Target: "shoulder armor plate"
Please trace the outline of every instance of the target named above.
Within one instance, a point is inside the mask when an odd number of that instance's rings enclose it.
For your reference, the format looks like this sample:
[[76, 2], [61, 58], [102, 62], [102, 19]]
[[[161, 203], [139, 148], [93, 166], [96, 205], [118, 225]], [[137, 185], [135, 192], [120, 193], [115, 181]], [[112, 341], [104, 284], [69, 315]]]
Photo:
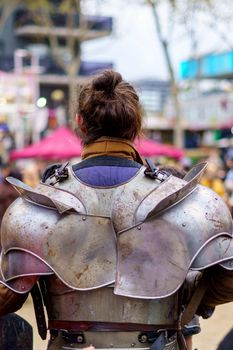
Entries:
[[[183, 201], [164, 212], [132, 228], [121, 233], [118, 239], [118, 258], [116, 294], [138, 297], [147, 297], [151, 298], [161, 296], [165, 297], [173, 293], [180, 287], [184, 280], [189, 269], [193, 267], [203, 268], [233, 258], [233, 252], [230, 244], [232, 241], [232, 220], [231, 215], [227, 207], [220, 197], [208, 188], [198, 185], [196, 189], [187, 197]], [[218, 244], [221, 239], [221, 246]], [[218, 250], [214, 250], [218, 245]]]
[[128, 182], [117, 186], [105, 188], [94, 188], [83, 183], [74, 176], [72, 168], [68, 167], [69, 175], [67, 180], [52, 186], [42, 183], [33, 189], [14, 179], [8, 179], [22, 195], [8, 209], [2, 222], [2, 254], [1, 265], [3, 282], [10, 284], [22, 276], [55, 274], [69, 287], [79, 290], [89, 290], [112, 284], [115, 280], [115, 294], [139, 298], [160, 298], [173, 294], [183, 282], [189, 268], [199, 269], [218, 263], [224, 263], [233, 258], [232, 237], [232, 220], [229, 210], [219, 196], [209, 189], [197, 184], [205, 165], [197, 165], [183, 180], [170, 175], [164, 182], [148, 179], [144, 174], [144, 167]]

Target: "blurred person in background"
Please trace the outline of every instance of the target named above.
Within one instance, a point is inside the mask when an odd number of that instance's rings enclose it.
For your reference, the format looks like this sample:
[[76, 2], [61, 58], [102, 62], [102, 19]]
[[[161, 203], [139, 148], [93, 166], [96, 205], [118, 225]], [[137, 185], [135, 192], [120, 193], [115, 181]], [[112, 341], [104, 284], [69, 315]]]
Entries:
[[219, 175], [219, 171], [221, 170], [217, 164], [212, 162], [208, 160], [208, 165], [204, 175], [201, 181], [201, 184], [210, 188], [214, 191], [220, 196], [226, 200], [227, 200], [227, 194], [225, 189], [223, 180], [222, 179]]
[[[13, 313], [7, 314], [9, 315], [0, 316], [0, 346], [1, 350], [8, 350], [12, 349], [17, 350], [32, 350], [33, 343], [32, 338], [32, 328], [29, 323], [19, 316]], [[14, 170], [10, 164], [1, 164], [0, 169], [1, 178], [0, 187], [0, 225], [5, 212], [10, 205], [19, 195], [18, 193], [5, 178], [9, 176], [12, 176], [20, 180], [23, 179], [19, 171], [15, 169]], [[1, 292], [1, 286], [0, 288], [0, 304], [3, 305], [5, 304], [5, 297], [8, 296]], [[9, 299], [7, 303], [12, 303], [11, 307], [9, 307], [9, 312], [14, 311], [14, 301]]]
[[[180, 327], [187, 325], [196, 313], [206, 319], [217, 305], [233, 301], [233, 272], [223, 260], [233, 260], [232, 237], [232, 218], [226, 205], [218, 195], [197, 183], [204, 170], [204, 165], [198, 165], [187, 174], [185, 179], [172, 175], [168, 171], [155, 168], [149, 160], [146, 168], [132, 141], [141, 134], [142, 114], [138, 96], [133, 86], [123, 79], [119, 73], [112, 71], [105, 71], [84, 84], [79, 94], [76, 120], [84, 145], [82, 161], [76, 164], [48, 168], [42, 177], [43, 182], [33, 189], [17, 184], [23, 196], [16, 200], [6, 212], [2, 225], [3, 251], [1, 264], [4, 268], [0, 293], [6, 293], [5, 301], [14, 300], [15, 311], [21, 307], [30, 291], [33, 296], [38, 321], [38, 329], [42, 339], [46, 339], [47, 329], [50, 333], [48, 350], [79, 349], [92, 344], [97, 348], [105, 349], [110, 348], [126, 349], [130, 348], [175, 349], [183, 350], [187, 347]], [[9, 313], [8, 304], [0, 305], [0, 315]], [[208, 251], [208, 241], [219, 247], [217, 257], [214, 249]], [[48, 319], [48, 326], [43, 313], [42, 297], [45, 303]], [[189, 272], [190, 266], [197, 271]], [[199, 269], [206, 270], [202, 274]]]
[[23, 182], [25, 182], [28, 186], [35, 187], [39, 184], [41, 176], [39, 166], [38, 168], [38, 163], [33, 161], [34, 162], [30, 161], [26, 163], [25, 163], [24, 167], [22, 171]]
[[11, 149], [12, 149], [14, 144], [12, 135], [10, 133], [8, 128], [6, 124], [4, 123], [5, 124], [0, 124], [0, 153], [1, 157], [0, 163], [4, 164], [8, 162], [9, 162], [9, 153]]
[[233, 148], [230, 148], [226, 153], [225, 157], [226, 169], [226, 174], [225, 178], [224, 183], [228, 196], [228, 202], [231, 209], [231, 210], [233, 216]]
[[6, 210], [13, 201], [18, 197], [18, 193], [6, 179], [6, 177], [11, 176], [12, 176], [21, 180], [23, 178], [22, 177], [19, 171], [15, 170], [12, 169], [11, 165], [7, 163], [8, 164], [2, 164], [0, 167], [0, 224], [2, 220], [2, 218]]
[[193, 164], [192, 165], [192, 160], [188, 157], [183, 157], [179, 162], [180, 167], [186, 172], [187, 172], [191, 169]]

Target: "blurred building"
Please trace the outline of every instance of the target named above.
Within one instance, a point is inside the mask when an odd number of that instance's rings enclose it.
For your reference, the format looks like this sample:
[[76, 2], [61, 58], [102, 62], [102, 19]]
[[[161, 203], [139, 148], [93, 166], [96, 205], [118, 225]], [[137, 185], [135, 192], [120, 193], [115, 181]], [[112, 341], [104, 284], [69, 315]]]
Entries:
[[[7, 118], [12, 132], [16, 131], [13, 125], [20, 129], [21, 133], [16, 133], [19, 138], [18, 147], [23, 146], [23, 142], [37, 141], [47, 127], [52, 128], [67, 123], [68, 102], [69, 90], [72, 78], [73, 85], [81, 85], [89, 76], [102, 70], [113, 66], [111, 62], [87, 62], [82, 60], [77, 70], [73, 75], [68, 77], [67, 73], [54, 57], [54, 50], [51, 46], [51, 36], [56, 39], [60, 57], [67, 66], [72, 63], [67, 50], [68, 38], [72, 37], [76, 57], [81, 51], [81, 43], [87, 40], [92, 40], [107, 36], [112, 33], [113, 23], [112, 17], [86, 15], [81, 17], [79, 13], [67, 14], [59, 11], [60, 0], [49, 1], [55, 6], [55, 10], [50, 17], [51, 23], [46, 27], [38, 23], [28, 8], [20, 6], [9, 16], [0, 33], [0, 104], [2, 108], [0, 115], [0, 121], [5, 122]], [[21, 86], [23, 84], [31, 91], [26, 98], [28, 103], [24, 103]], [[9, 83], [9, 99], [4, 90], [4, 81]], [[27, 128], [34, 128], [34, 135], [27, 132]], [[12, 113], [17, 114], [18, 120], [13, 120]], [[35, 111], [38, 118], [31, 117]], [[15, 79], [15, 86], [9, 82]], [[72, 26], [68, 25], [70, 19], [71, 15]], [[86, 23], [81, 26], [81, 21]]]
[[144, 114], [143, 125], [144, 132], [150, 137], [158, 141], [170, 141], [172, 132], [172, 125], [169, 119], [166, 118], [164, 114], [164, 110], [170, 94], [170, 85], [168, 81], [158, 80], [140, 80], [132, 83], [136, 88], [139, 95], [143, 110]]
[[182, 62], [180, 66], [181, 76], [182, 79], [223, 79], [233, 79], [233, 51], [226, 52], [216, 53], [211, 53], [195, 58], [190, 59]]
[[[183, 128], [187, 130], [186, 147], [192, 147], [204, 145], [210, 146], [217, 145], [219, 139], [224, 138], [232, 139], [233, 129], [233, 51], [227, 52], [211, 53], [181, 62], [180, 67], [180, 75], [182, 80], [183, 90], [180, 97], [183, 123]], [[172, 107], [170, 104], [167, 115], [172, 119]]]
[[[49, 29], [37, 24], [33, 19], [29, 10], [21, 8], [18, 8], [8, 19], [3, 29], [0, 33], [0, 70], [8, 72], [13, 71], [15, 66], [14, 57], [14, 51], [19, 48], [26, 50], [39, 58], [39, 64], [42, 69], [39, 79], [41, 86], [55, 85], [59, 84], [63, 85], [67, 84], [67, 78], [64, 71], [56, 62], [53, 57], [48, 39], [48, 35], [52, 33], [56, 36], [61, 43], [60, 47], [62, 48], [62, 42], [71, 34], [71, 30], [67, 27], [66, 20], [66, 14], [60, 13], [55, 13], [52, 17], [53, 22]], [[90, 16], [86, 16], [85, 34], [83, 29], [79, 29], [79, 22], [80, 18], [79, 14], [74, 14], [75, 28], [72, 32], [72, 36], [75, 36], [78, 45], [85, 40], [90, 40], [100, 38], [111, 34], [113, 24], [112, 17]], [[105, 62], [101, 63], [95, 62], [85, 62], [81, 61], [80, 69], [77, 73], [81, 78], [92, 74], [101, 69], [111, 67], [113, 63]], [[63, 53], [65, 58], [66, 52]], [[25, 58], [25, 65], [27, 62]]]

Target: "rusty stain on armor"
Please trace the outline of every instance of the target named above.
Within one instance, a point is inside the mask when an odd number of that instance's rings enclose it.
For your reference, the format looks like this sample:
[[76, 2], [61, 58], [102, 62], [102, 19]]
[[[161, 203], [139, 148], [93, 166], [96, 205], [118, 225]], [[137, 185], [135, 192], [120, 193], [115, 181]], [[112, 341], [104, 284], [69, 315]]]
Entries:
[[132, 254], [133, 250], [132, 251], [132, 247], [127, 244], [120, 244], [120, 251], [122, 255], [122, 259], [124, 260], [128, 258], [128, 256]]
[[82, 272], [75, 274], [77, 280], [78, 280], [87, 272], [89, 267], [88, 266], [87, 264], [86, 266], [83, 270]]
[[51, 248], [48, 250], [48, 256], [52, 257], [56, 256], [56, 251]]
[[137, 201], [140, 200], [141, 200], [141, 196], [139, 192], [137, 191], [133, 191], [133, 195], [136, 201], [137, 199]]
[[110, 260], [106, 259], [104, 259], [104, 263], [108, 264], [112, 264], [112, 262]]
[[213, 222], [215, 227], [219, 229], [222, 227], [223, 227], [223, 222], [219, 219], [214, 218], [213, 215], [214, 214], [209, 214], [207, 211], [205, 214], [206, 219], [209, 221]]

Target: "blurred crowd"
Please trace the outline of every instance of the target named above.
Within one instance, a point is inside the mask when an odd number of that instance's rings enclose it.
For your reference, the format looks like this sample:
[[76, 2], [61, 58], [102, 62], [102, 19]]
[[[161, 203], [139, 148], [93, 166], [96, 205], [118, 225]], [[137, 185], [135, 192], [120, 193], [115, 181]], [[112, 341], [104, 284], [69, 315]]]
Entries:
[[7, 208], [19, 195], [15, 189], [10, 185], [6, 179], [11, 176], [20, 180], [32, 187], [35, 187], [39, 182], [44, 169], [46, 166], [46, 162], [42, 161], [26, 161], [20, 162], [16, 164], [0, 162], [0, 225], [4, 213]]
[[219, 153], [217, 151], [213, 151], [207, 159], [208, 165], [203, 177], [201, 181], [201, 184], [210, 188], [215, 191], [218, 195], [222, 197], [228, 205], [233, 216], [233, 148], [230, 148], [224, 151], [220, 157]]
[[171, 162], [172, 167], [176, 167], [180, 170], [187, 172], [197, 163], [202, 162], [207, 162], [207, 167], [201, 179], [201, 184], [210, 188], [214, 191], [221, 197], [222, 197], [227, 204], [233, 216], [233, 148], [228, 148], [220, 150], [218, 148], [214, 149], [214, 148], [208, 151], [208, 156], [204, 155], [199, 159], [194, 161], [190, 158], [186, 157], [182, 159], [177, 163]]

